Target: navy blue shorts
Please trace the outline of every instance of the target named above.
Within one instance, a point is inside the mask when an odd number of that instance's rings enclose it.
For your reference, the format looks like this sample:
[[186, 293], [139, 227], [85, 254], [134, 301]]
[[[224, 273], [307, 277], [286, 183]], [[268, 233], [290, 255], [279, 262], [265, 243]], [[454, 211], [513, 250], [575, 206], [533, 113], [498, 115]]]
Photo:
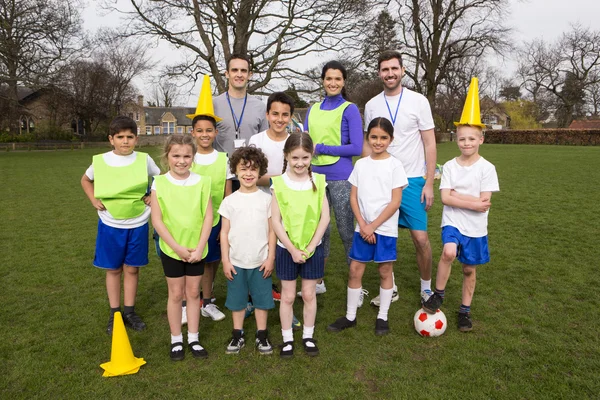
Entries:
[[219, 221], [216, 225], [212, 227], [210, 235], [207, 243], [208, 245], [208, 251], [207, 256], [203, 259], [207, 263], [215, 262], [221, 260], [221, 253], [220, 242], [219, 237], [221, 229], [221, 220], [219, 216]]
[[397, 237], [389, 237], [375, 233], [376, 240], [376, 244], [370, 244], [363, 239], [358, 232], [355, 232], [353, 238], [352, 246], [350, 251], [349, 258], [362, 263], [367, 263], [372, 261], [376, 263], [383, 263], [396, 261], [397, 255], [396, 247], [397, 241]]
[[234, 266], [236, 273], [232, 281], [227, 280], [227, 296], [225, 306], [232, 311], [240, 311], [246, 308], [248, 301], [248, 293], [250, 293], [254, 307], [263, 310], [268, 310], [275, 307], [272, 292], [272, 277], [263, 278], [263, 272], [259, 270], [260, 267], [249, 269], [245, 269]]
[[324, 253], [323, 244], [320, 244], [316, 249], [312, 257], [306, 260], [306, 263], [302, 264], [295, 263], [289, 252], [284, 248], [278, 245], [276, 251], [276, 268], [275, 268], [277, 276], [280, 280], [296, 280], [299, 275], [303, 279], [320, 279], [324, 277]]
[[457, 259], [462, 263], [468, 265], [478, 265], [488, 263], [490, 259], [487, 236], [474, 238], [462, 235], [458, 229], [452, 226], [443, 226], [441, 235], [443, 244], [450, 243], [455, 243], [457, 246]]
[[160, 256], [163, 267], [163, 270], [166, 277], [174, 278], [178, 278], [186, 276], [202, 276], [204, 273], [204, 260], [196, 263], [191, 263], [169, 257], [165, 253], [161, 252]]
[[142, 267], [149, 263], [148, 257], [149, 241], [149, 228], [148, 223], [136, 228], [130, 229], [125, 229], [110, 227], [99, 220], [96, 242], [95, 255], [93, 265], [99, 268], [115, 270], [120, 268], [124, 265], [135, 267]]

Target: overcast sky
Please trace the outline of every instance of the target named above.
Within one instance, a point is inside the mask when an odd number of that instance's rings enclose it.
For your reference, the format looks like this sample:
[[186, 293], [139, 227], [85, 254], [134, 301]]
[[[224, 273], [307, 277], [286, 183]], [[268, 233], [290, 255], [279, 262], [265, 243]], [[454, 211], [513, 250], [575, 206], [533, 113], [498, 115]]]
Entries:
[[[512, 36], [516, 44], [537, 38], [543, 38], [548, 41], [553, 41], [569, 28], [569, 24], [578, 23], [595, 30], [600, 30], [600, 0], [511, 0], [511, 6], [508, 25], [515, 29]], [[102, 16], [92, 3], [83, 13], [86, 29], [92, 32], [102, 26], [115, 26], [118, 21], [117, 15]], [[166, 50], [175, 57], [177, 52], [169, 49], [167, 45], [161, 45], [159, 49], [155, 51], [154, 57], [159, 60]], [[187, 99], [182, 99], [182, 103], [195, 107], [198, 87], [191, 90], [193, 94]], [[143, 93], [149, 91], [143, 81], [139, 80], [135, 82], [139, 91]], [[510, 71], [514, 68], [514, 62], [510, 60], [500, 66]], [[510, 72], [504, 75], [510, 76]]]

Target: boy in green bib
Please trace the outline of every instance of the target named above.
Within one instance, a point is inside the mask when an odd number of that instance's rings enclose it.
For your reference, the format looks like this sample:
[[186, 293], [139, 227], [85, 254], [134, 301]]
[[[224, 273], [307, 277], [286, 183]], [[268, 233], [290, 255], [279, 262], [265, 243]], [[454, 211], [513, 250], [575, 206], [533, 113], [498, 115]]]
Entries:
[[111, 121], [108, 138], [113, 147], [112, 151], [94, 156], [92, 164], [81, 178], [81, 183], [83, 190], [98, 213], [99, 218], [95, 254], [93, 265], [106, 271], [106, 285], [110, 309], [107, 333], [112, 335], [114, 316], [114, 312], [120, 311], [121, 295], [121, 276], [123, 275], [124, 308], [123, 319], [125, 324], [138, 331], [145, 329], [146, 325], [136, 313], [134, 309], [138, 282], [139, 268], [148, 264], [148, 220], [150, 216], [149, 199], [146, 195], [149, 177], [160, 174], [160, 170], [150, 156], [145, 153], [134, 151], [137, 138], [137, 125], [131, 118], [120, 116]]

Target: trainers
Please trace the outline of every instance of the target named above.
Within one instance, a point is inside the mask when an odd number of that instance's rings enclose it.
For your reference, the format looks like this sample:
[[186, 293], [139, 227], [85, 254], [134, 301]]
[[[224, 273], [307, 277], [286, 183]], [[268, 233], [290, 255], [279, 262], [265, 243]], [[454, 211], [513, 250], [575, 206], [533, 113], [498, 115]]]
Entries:
[[280, 354], [280, 358], [287, 359], [291, 358], [293, 357], [294, 349], [294, 343], [290, 341], [291, 342], [284, 342], [281, 346]]
[[458, 327], [459, 331], [463, 332], [467, 332], [472, 330], [472, 321], [470, 315], [470, 313], [460, 313], [459, 311], [458, 316]]
[[109, 318], [106, 331], [108, 335], [112, 335], [114, 323], [114, 313], [111, 311], [109, 314]]
[[226, 354], [238, 354], [240, 351], [245, 345], [245, 340], [243, 336], [244, 336], [242, 332], [234, 330], [232, 333], [232, 337], [226, 349]]
[[309, 356], [315, 356], [319, 355], [319, 350], [316, 344], [316, 340], [312, 338], [305, 338], [304, 337], [303, 342], [305, 353]]
[[[324, 279], [321, 283], [317, 283], [316, 286], [316, 295], [324, 294], [326, 291], [326, 287], [324, 281]], [[297, 294], [297, 297], [302, 297], [302, 293], [300, 290]]]
[[422, 298], [422, 307], [427, 313], [431, 314], [435, 314], [442, 304], [443, 302], [443, 298], [437, 293], [433, 293], [432, 295], [428, 297], [428, 299], [423, 302], [423, 295]]
[[131, 313], [126, 314], [123, 316], [124, 322], [124, 324], [129, 326], [133, 329], [137, 331], [143, 331], [146, 327], [146, 325], [139, 316], [135, 312], [131, 312]]
[[272, 296], [274, 301], [280, 301], [281, 299], [281, 294], [279, 290], [275, 284], [272, 284]]
[[348, 328], [355, 327], [357, 323], [356, 319], [353, 321], [348, 320], [345, 316], [338, 318], [335, 322], [331, 324], [327, 327], [327, 331], [332, 332], [339, 332], [343, 330]]
[[248, 302], [245, 311], [245, 319], [249, 318], [253, 313], [254, 311], [254, 307], [252, 303], [250, 302]]
[[184, 350], [183, 343], [181, 342], [171, 343], [170, 358], [173, 361], [181, 361], [184, 359], [185, 353], [184, 355]]
[[209, 317], [214, 321], [219, 321], [225, 319], [225, 314], [220, 311], [218, 307], [214, 304], [208, 304], [210, 305], [203, 306], [201, 310], [201, 313], [203, 317]]
[[188, 307], [184, 306], [182, 308], [182, 315], [181, 324], [182, 326], [187, 324], [187, 308]]
[[273, 353], [272, 345], [268, 338], [268, 330], [260, 330], [262, 331], [257, 331], [256, 335], [255, 344], [256, 348], [259, 352], [261, 354], [265, 355]]
[[292, 328], [294, 331], [298, 331], [298, 330], [302, 329], [302, 325], [300, 321], [297, 319], [295, 315], [293, 315]]
[[202, 347], [198, 341], [195, 341], [188, 344], [189, 349], [193, 356], [193, 357], [198, 358], [207, 358], [208, 356], [208, 352]]
[[389, 333], [389, 326], [388, 322], [378, 318], [376, 321], [375, 328], [375, 334], [379, 336], [381, 336], [385, 335]]
[[363, 307], [362, 306], [364, 301], [364, 297], [369, 295], [369, 293], [367, 290], [363, 289], [361, 289], [361, 292], [359, 296], [359, 300], [357, 306], [359, 308]]
[[[397, 286], [394, 286], [393, 289], [392, 302], [395, 302], [399, 300], [399, 296]], [[380, 297], [378, 294], [376, 297], [372, 299], [370, 303], [372, 306], [379, 307], [380, 305]]]

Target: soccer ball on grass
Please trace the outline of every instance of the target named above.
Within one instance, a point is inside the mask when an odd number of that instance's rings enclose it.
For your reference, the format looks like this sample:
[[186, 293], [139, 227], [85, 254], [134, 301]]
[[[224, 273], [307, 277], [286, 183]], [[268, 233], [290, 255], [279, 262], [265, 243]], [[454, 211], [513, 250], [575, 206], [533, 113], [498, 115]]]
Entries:
[[447, 325], [446, 317], [442, 311], [438, 309], [435, 314], [429, 314], [422, 308], [417, 311], [414, 317], [414, 327], [418, 334], [425, 337], [434, 337], [441, 336], [445, 332]]

